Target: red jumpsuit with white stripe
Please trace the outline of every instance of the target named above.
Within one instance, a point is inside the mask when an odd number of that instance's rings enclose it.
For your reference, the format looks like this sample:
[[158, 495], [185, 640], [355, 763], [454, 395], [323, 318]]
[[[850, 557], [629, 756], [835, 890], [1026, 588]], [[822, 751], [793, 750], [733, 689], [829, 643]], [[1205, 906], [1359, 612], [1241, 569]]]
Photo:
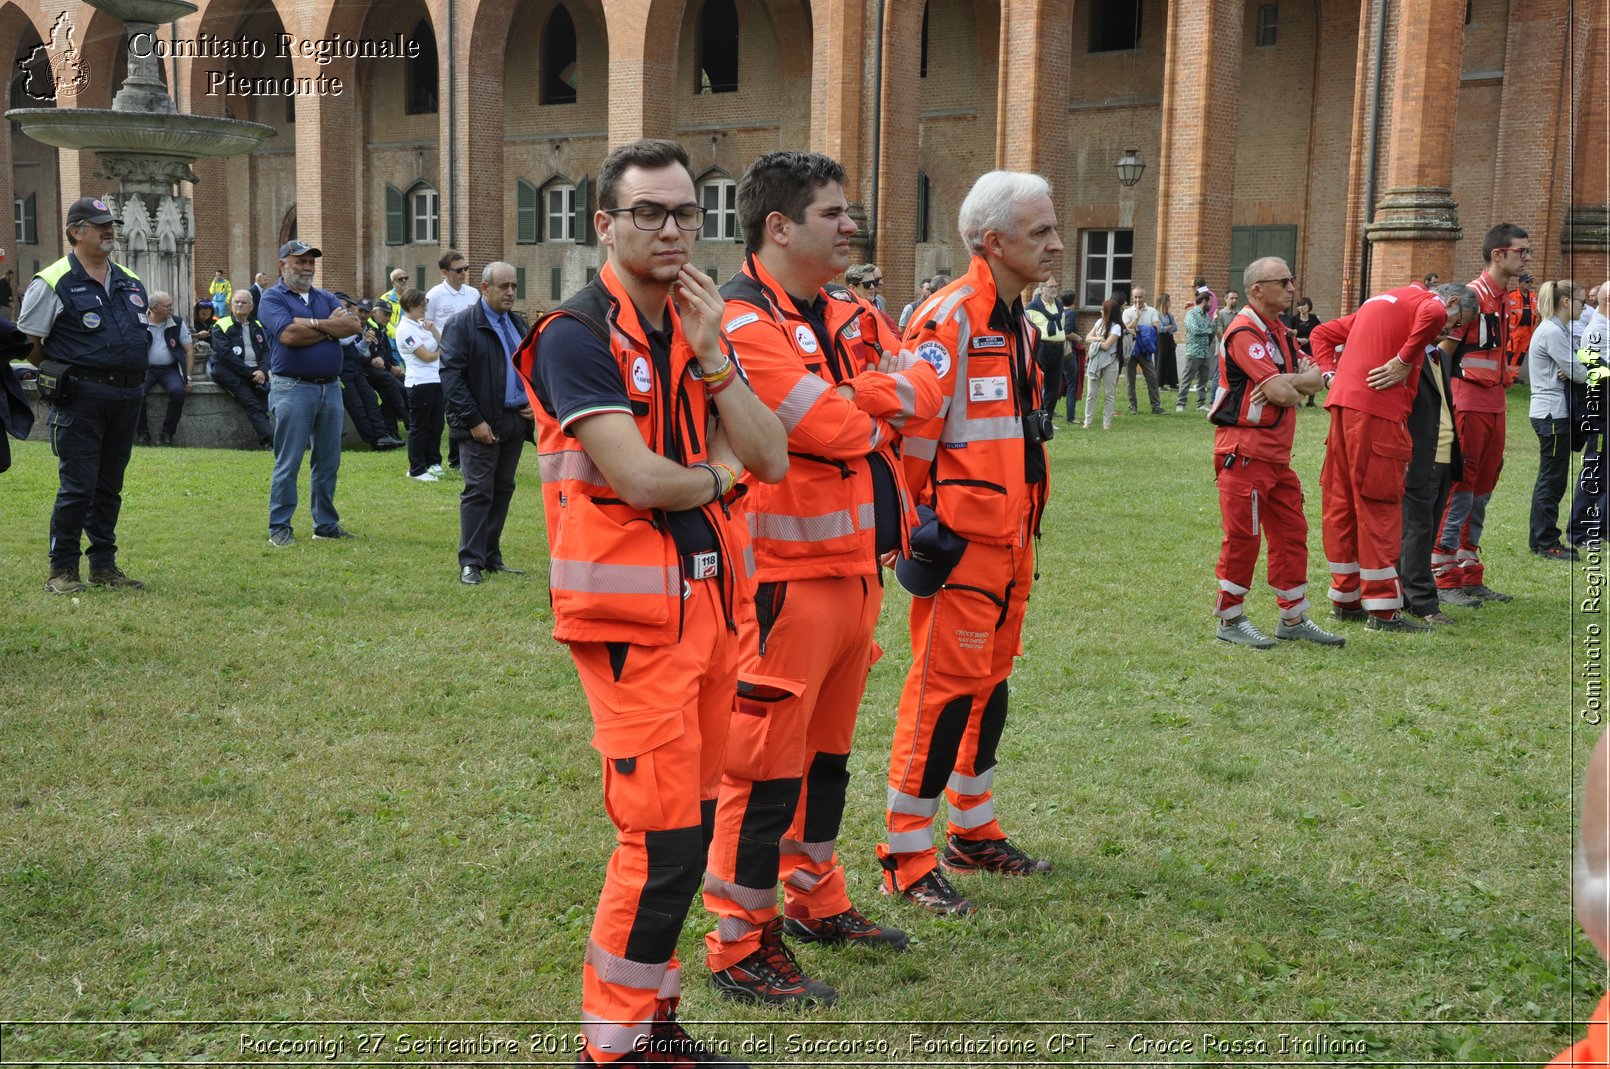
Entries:
[[1506, 436], [1506, 389], [1519, 371], [1506, 365], [1505, 349], [1508, 330], [1504, 289], [1485, 272], [1468, 285], [1477, 293], [1481, 316], [1467, 327], [1454, 368], [1452, 404], [1464, 461], [1461, 478], [1452, 485], [1442, 523], [1442, 530], [1431, 558], [1438, 589], [1484, 586], [1484, 568], [1478, 552], [1487, 507], [1502, 470]]
[[[1322, 370], [1328, 371], [1334, 355], [1345, 346], [1345, 357], [1338, 362], [1326, 402], [1332, 418], [1321, 475], [1323, 542], [1332, 579], [1329, 598], [1340, 609], [1362, 609], [1385, 618], [1403, 607], [1403, 592], [1396, 565], [1401, 548], [1402, 508], [1406, 468], [1413, 449], [1407, 424], [1427, 347], [1440, 335], [1448, 318], [1443, 300], [1421, 287], [1411, 286], [1373, 296], [1351, 315], [1315, 327], [1310, 340]], [[1398, 358], [1411, 367], [1407, 381], [1382, 391], [1367, 384], [1370, 372]]]

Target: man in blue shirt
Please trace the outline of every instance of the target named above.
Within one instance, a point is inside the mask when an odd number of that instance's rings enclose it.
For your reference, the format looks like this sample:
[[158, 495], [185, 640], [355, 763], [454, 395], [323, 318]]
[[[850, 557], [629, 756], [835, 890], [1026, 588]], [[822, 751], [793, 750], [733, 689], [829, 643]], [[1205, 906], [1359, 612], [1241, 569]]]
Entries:
[[517, 291], [517, 270], [508, 263], [490, 262], [482, 271], [480, 300], [450, 320], [442, 332], [440, 366], [451, 438], [459, 442], [464, 488], [461, 494], [460, 582], [470, 586], [481, 583], [484, 571], [524, 574], [503, 562], [499, 540], [514, 492], [516, 471], [524, 443], [534, 437], [534, 411], [511, 359], [526, 333], [527, 323], [512, 311]]
[[295, 239], [280, 247], [278, 264], [282, 280], [264, 293], [259, 318], [268, 332], [270, 381], [269, 408], [274, 417], [274, 461], [269, 504], [269, 543], [280, 548], [294, 543], [291, 521], [297, 504], [299, 471], [304, 453], [312, 442], [310, 503], [315, 539], [353, 537], [340, 523], [333, 500], [340, 457], [344, 410], [341, 397], [342, 339], [360, 333], [360, 322], [332, 293], [312, 286], [316, 258], [322, 256], [321, 250]]

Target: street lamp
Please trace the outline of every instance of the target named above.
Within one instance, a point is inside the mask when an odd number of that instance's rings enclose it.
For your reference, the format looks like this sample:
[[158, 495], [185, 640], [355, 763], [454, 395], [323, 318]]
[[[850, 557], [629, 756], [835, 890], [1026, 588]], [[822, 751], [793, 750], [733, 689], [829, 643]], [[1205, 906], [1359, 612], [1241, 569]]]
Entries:
[[1120, 184], [1125, 187], [1133, 187], [1139, 182], [1146, 167], [1145, 163], [1141, 160], [1138, 148], [1127, 148], [1123, 157], [1116, 163]]

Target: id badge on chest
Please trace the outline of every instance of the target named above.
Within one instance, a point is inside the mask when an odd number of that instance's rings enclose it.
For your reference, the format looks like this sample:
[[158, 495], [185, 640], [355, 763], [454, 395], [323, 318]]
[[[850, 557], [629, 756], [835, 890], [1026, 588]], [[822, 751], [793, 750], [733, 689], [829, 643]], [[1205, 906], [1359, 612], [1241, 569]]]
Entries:
[[691, 579], [702, 580], [715, 577], [719, 570], [719, 555], [715, 550], [691, 554]]

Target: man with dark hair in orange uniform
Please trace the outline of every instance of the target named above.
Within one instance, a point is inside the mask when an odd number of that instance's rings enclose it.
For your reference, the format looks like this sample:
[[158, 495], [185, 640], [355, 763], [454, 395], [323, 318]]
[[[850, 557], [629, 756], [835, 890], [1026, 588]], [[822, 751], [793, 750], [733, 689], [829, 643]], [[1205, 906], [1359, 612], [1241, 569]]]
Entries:
[[1443, 352], [1452, 358], [1452, 402], [1463, 459], [1463, 474], [1452, 486], [1432, 561], [1441, 603], [1473, 608], [1486, 601], [1508, 602], [1513, 598], [1487, 587], [1479, 550], [1487, 505], [1501, 473], [1505, 443], [1506, 388], [1515, 381], [1519, 369], [1507, 367], [1505, 294], [1526, 268], [1533, 254], [1527, 231], [1514, 224], [1502, 223], [1490, 228], [1483, 240], [1484, 270], [1469, 286], [1477, 293], [1480, 314], [1466, 328], [1462, 338], [1442, 342]]
[[1512, 370], [1517, 377], [1527, 359], [1532, 336], [1540, 322], [1534, 278], [1529, 272], [1524, 272], [1516, 279], [1516, 285], [1505, 294], [1505, 314], [1507, 331], [1505, 354], [1506, 367]]
[[[1051, 863], [1028, 856], [1008, 840], [994, 814], [991, 790], [1007, 710], [1008, 686], [1034, 574], [1034, 547], [1049, 488], [1044, 442], [1052, 433], [1049, 413], [1042, 413], [1034, 334], [1017, 294], [1049, 276], [1062, 247], [1049, 185], [1040, 175], [995, 170], [979, 178], [961, 205], [957, 228], [972, 257], [968, 272], [924, 301], [907, 324], [906, 346], [937, 370], [945, 402], [942, 420], [907, 432], [904, 460], [908, 484], [932, 511], [896, 571], [914, 595], [909, 619], [914, 659], [900, 700], [888, 782], [888, 844], [877, 847], [885, 889], [936, 913], [968, 913], [973, 907], [937, 869], [1016, 875], [1050, 873]], [[932, 827], [942, 792], [949, 801], [948, 842], [942, 855], [935, 850]]]
[[1414, 284], [1369, 298], [1355, 313], [1317, 326], [1309, 338], [1328, 389], [1326, 404], [1331, 420], [1321, 475], [1323, 542], [1332, 579], [1329, 595], [1335, 617], [1364, 620], [1369, 629], [1400, 632], [1430, 631], [1430, 627], [1403, 614], [1404, 595], [1396, 564], [1401, 550], [1405, 473], [1414, 448], [1407, 425], [1428, 346], [1475, 314], [1476, 295], [1460, 285], [1437, 286], [1434, 292]]
[[692, 1040], [674, 1020], [680, 990], [675, 948], [710, 841], [737, 670], [736, 624], [747, 583], [741, 572], [744, 535], [728, 509], [734, 485], [745, 467], [761, 482], [776, 482], [787, 470], [786, 440], [780, 422], [748, 389], [720, 332], [723, 302], [713, 281], [688, 263], [691, 240], [703, 223], [685, 151], [673, 141], [643, 140], [615, 150], [601, 167], [594, 224], [609, 257], [598, 277], [541, 321], [516, 358], [535, 400], [556, 639], [569, 645], [594, 721], [593, 745], [602, 755], [606, 810], [619, 831], [589, 939], [583, 969], [582, 1064], [735, 1065]]
[[[1346, 640], [1323, 630], [1307, 618], [1307, 528], [1300, 482], [1290, 463], [1298, 406], [1322, 387], [1321, 371], [1299, 353], [1294, 334], [1278, 317], [1292, 305], [1295, 280], [1283, 259], [1267, 256], [1250, 264], [1243, 273], [1247, 302], [1227, 326], [1219, 354], [1220, 380], [1208, 418], [1215, 424], [1214, 457], [1224, 535], [1218, 565], [1217, 639], [1262, 650], [1276, 645], [1278, 640], [1301, 640], [1339, 647]], [[1268, 541], [1267, 580], [1275, 591], [1281, 616], [1275, 639], [1271, 639], [1250, 623], [1243, 610], [1263, 537]]]
[[[1580, 837], [1576, 852], [1572, 884], [1577, 916], [1582, 928], [1602, 956], [1610, 956], [1610, 734], [1601, 734], [1592, 753], [1585, 778]], [[1606, 995], [1595, 1009], [1588, 1024], [1586, 1037], [1566, 1050], [1549, 1063], [1549, 1067], [1610, 1067], [1610, 995]]]
[[[899, 465], [898, 440], [905, 422], [933, 418], [942, 404], [934, 368], [903, 351], [883, 315], [831, 280], [846, 268], [857, 226], [849, 213], [842, 166], [820, 153], [776, 152], [757, 159], [738, 184], [737, 209], [748, 252], [744, 268], [721, 288], [727, 301], [725, 331], [757, 396], [784, 421], [791, 458], [788, 477], [776, 486], [754, 485], [744, 501], [756, 564], [756, 611], [741, 620], [739, 687], [704, 888], [706, 907], [719, 918], [717, 930], [706, 936], [713, 987], [727, 998], [778, 1005], [831, 1005], [837, 992], [804, 974], [780, 935], [833, 945], [905, 947], [905, 933], [869, 921], [850, 902], [836, 848], [849, 774], [848, 759], [858, 708], [875, 654], [874, 636], [883, 594], [879, 557], [901, 549], [916, 514]], [[777, 912], [778, 877], [782, 877], [786, 919]]]

